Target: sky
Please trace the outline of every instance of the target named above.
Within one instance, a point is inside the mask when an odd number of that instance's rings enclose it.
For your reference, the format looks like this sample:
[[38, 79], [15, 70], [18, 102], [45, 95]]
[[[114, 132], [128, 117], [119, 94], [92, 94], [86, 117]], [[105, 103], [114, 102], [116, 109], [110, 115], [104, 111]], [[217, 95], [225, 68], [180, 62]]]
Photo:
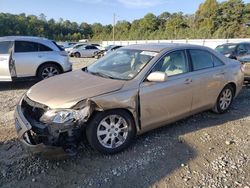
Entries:
[[[60, 18], [67, 19], [71, 21], [75, 21], [78, 23], [86, 22], [90, 24], [96, 23], [96, 22], [104, 24], [113, 24], [113, 14], [116, 13], [116, 20], [123, 20], [132, 21], [144, 17], [144, 15], [150, 12], [156, 15], [160, 15], [162, 12], [167, 11], [171, 13], [176, 12], [183, 12], [187, 14], [195, 13], [199, 6], [204, 0], [0, 0], [0, 12], [16, 14], [24, 13], [28, 15], [31, 14], [36, 15], [45, 14], [47, 19], [55, 18], [53, 19], [58, 20]], [[250, 0], [246, 0], [243, 2], [249, 3]]]

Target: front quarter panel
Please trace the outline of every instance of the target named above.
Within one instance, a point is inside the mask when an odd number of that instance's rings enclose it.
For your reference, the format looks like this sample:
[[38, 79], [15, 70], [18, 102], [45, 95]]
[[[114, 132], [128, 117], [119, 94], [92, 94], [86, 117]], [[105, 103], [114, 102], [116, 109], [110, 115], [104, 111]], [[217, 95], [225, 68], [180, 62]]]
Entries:
[[101, 111], [116, 109], [124, 109], [129, 111], [133, 117], [136, 125], [137, 131], [138, 132], [140, 131], [139, 114], [138, 110], [139, 108], [139, 99], [138, 88], [133, 89], [124, 91], [120, 91], [92, 98], [90, 100], [96, 104], [97, 107], [98, 105], [98, 110], [103, 110]]

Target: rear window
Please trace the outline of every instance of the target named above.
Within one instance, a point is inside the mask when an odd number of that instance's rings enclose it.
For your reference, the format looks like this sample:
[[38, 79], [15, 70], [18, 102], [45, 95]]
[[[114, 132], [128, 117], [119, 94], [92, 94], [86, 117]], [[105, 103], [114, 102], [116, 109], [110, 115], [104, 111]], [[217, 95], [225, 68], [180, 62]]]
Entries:
[[47, 52], [50, 51], [54, 51], [52, 49], [42, 44], [39, 44], [39, 51]]
[[3, 41], [1, 42], [0, 43], [0, 54], [8, 54], [9, 53], [13, 43], [9, 41]]

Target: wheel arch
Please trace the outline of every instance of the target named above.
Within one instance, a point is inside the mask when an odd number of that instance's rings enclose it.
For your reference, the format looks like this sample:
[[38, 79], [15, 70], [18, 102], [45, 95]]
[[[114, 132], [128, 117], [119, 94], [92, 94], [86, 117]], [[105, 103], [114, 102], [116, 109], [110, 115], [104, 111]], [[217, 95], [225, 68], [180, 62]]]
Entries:
[[133, 114], [129, 109], [125, 108], [112, 108], [114, 109], [109, 109], [101, 111], [94, 110], [89, 120], [87, 121], [90, 121], [97, 113], [101, 113], [105, 111], [105, 112], [112, 111], [116, 111], [120, 110], [118, 111], [123, 111], [129, 114], [130, 117], [134, 124], [135, 128], [136, 134], [138, 133], [139, 129], [136, 122], [135, 118]]
[[234, 94], [233, 92], [234, 97], [235, 96], [237, 91], [237, 87], [235, 83], [233, 82], [229, 82], [229, 83], [225, 85], [223, 89], [227, 86], [229, 85], [232, 86]]
[[53, 64], [59, 67], [62, 74], [63, 70], [63, 68], [58, 62], [52, 61], [47, 61], [39, 65], [36, 71], [36, 76], [38, 76], [39, 69], [43, 66], [47, 64]]

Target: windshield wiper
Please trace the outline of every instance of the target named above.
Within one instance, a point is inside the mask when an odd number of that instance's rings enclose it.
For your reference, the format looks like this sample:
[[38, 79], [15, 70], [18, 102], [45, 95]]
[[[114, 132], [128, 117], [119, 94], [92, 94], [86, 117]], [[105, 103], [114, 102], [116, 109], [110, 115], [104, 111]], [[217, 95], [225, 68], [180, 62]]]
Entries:
[[94, 75], [100, 76], [105, 78], [116, 79], [114, 77], [107, 75], [101, 72], [90, 72], [90, 71], [88, 72]]

